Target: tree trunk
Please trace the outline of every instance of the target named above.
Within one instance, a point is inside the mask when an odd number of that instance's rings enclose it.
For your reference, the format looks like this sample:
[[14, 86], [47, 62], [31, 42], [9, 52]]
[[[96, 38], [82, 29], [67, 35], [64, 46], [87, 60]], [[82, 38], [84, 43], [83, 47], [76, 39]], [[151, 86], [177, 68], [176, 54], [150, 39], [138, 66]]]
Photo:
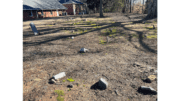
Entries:
[[157, 0], [152, 0], [152, 2], [151, 0], [147, 6], [148, 6], [148, 14], [146, 18], [146, 19], [151, 18], [157, 17]]
[[130, 1], [130, 12], [131, 14], [131, 9], [132, 5], [131, 4], [131, 0]]
[[100, 17], [103, 17], [102, 6], [102, 0], [100, 0]]

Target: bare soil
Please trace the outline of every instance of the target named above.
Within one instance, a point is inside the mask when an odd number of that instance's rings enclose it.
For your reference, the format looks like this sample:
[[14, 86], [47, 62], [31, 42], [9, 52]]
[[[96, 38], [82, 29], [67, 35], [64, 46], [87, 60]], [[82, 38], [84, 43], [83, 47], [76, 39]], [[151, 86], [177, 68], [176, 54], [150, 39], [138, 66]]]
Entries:
[[[88, 15], [84, 15], [82, 19], [80, 16], [64, 16], [48, 19], [25, 21], [23, 23], [23, 101], [57, 101], [57, 95], [54, 90], [64, 90], [64, 101], [156, 101], [158, 95], [151, 95], [138, 92], [138, 88], [141, 86], [149, 86], [153, 88], [157, 91], [157, 79], [151, 83], [147, 83], [142, 80], [142, 78], [152, 75], [156, 75], [156, 73], [148, 69], [152, 68], [157, 71], [157, 38], [151, 37], [152, 35], [157, 36], [157, 19], [148, 20], [145, 24], [142, 24], [142, 15], [133, 15], [127, 16], [120, 14], [105, 14], [105, 18], [98, 18], [99, 14]], [[61, 72], [66, 72], [67, 76], [60, 80], [62, 84], [50, 84], [48, 79]], [[100, 78], [106, 79], [108, 83], [108, 88], [104, 90], [97, 89], [96, 84]], [[30, 22], [33, 22], [39, 32], [43, 32], [45, 34], [35, 36], [29, 26]], [[117, 30], [113, 33], [109, 34], [103, 31], [110, 28]], [[90, 51], [86, 53], [79, 53], [80, 48], [88, 48]], [[70, 77], [74, 79], [74, 82], [63, 81]], [[67, 85], [72, 84], [75, 86], [68, 91]], [[97, 21], [101, 28], [97, 28], [93, 26]], [[109, 36], [110, 42], [106, 44], [106, 36]], [[88, 32], [83, 32], [80, 28], [86, 28]], [[73, 17], [73, 21], [69, 20], [68, 22], [66, 19]], [[149, 28], [155, 25], [156, 29]], [[75, 37], [74, 39], [70, 39], [71, 35]], [[71, 33], [71, 29], [75, 31], [75, 33]], [[134, 65], [137, 61], [140, 65]], [[88, 25], [89, 21], [93, 22]], [[83, 21], [86, 17], [87, 21]], [[51, 25], [52, 23], [56, 23], [55, 25]], [[74, 23], [79, 23], [77, 24], [71, 25]]]

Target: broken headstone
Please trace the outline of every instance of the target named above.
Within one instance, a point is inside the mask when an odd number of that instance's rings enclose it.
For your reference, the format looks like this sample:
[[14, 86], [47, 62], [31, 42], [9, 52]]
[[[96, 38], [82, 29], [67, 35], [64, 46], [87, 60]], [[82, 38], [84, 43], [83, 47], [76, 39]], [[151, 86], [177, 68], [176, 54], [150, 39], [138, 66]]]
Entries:
[[38, 35], [38, 32], [33, 22], [30, 23], [31, 28], [34, 33], [34, 35]]
[[50, 82], [56, 83], [58, 79], [62, 78], [66, 76], [65, 72], [62, 72], [54, 76], [50, 79], [52, 81]]
[[108, 86], [108, 84], [106, 80], [102, 78], [101, 78], [98, 83], [98, 86], [102, 89], [106, 89]]

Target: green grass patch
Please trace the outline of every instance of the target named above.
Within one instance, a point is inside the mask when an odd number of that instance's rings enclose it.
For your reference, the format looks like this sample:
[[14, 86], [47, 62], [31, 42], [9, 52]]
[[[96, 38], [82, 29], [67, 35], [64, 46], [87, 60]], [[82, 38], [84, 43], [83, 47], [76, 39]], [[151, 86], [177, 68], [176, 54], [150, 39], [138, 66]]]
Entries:
[[82, 86], [85, 87], [85, 85]]
[[70, 78], [66, 80], [70, 82], [76, 81], [74, 79]]
[[58, 94], [57, 100], [60, 101], [64, 101], [64, 97], [60, 97], [65, 95], [63, 90], [55, 90], [54, 92]]
[[106, 42], [106, 40], [105, 42], [102, 38], [99, 42], [99, 44], [105, 44]]
[[63, 80], [64, 83], [66, 80]]
[[92, 26], [96, 26], [96, 24], [91, 24]]
[[147, 37], [148, 39], [157, 38], [157, 35], [148, 35]]

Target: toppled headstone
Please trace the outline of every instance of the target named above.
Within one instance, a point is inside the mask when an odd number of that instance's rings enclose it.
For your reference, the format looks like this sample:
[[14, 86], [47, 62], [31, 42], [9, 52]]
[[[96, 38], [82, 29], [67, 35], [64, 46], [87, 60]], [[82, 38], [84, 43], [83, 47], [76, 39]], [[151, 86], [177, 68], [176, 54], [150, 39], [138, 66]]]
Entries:
[[38, 32], [33, 22], [30, 23], [31, 28], [34, 33], [34, 35], [38, 35]]
[[141, 93], [145, 94], [143, 95], [150, 94], [156, 95], [157, 93], [157, 91], [150, 87], [144, 86], [142, 86], [138, 88], [138, 92]]
[[98, 86], [102, 89], [106, 89], [108, 86], [108, 84], [106, 80], [102, 78], [101, 78], [98, 83]]
[[87, 50], [89, 49], [82, 48], [81, 47], [80, 52], [86, 53], [85, 52], [89, 51]]
[[62, 72], [58, 74], [54, 76], [53, 75], [53, 79], [57, 80], [58, 79], [62, 78], [66, 76], [65, 72]]

